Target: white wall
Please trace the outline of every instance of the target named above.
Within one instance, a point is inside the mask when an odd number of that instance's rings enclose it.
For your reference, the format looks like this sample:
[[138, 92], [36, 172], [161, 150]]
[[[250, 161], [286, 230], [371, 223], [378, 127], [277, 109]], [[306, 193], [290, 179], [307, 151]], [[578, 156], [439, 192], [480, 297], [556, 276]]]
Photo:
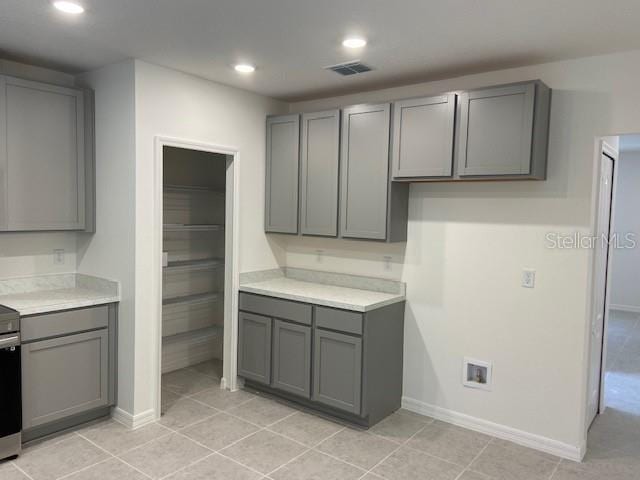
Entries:
[[640, 286], [638, 279], [640, 272], [640, 216], [637, 209], [640, 204], [640, 151], [627, 151], [620, 154], [618, 164], [618, 179], [616, 188], [615, 213], [613, 220], [613, 230], [621, 236], [630, 233], [635, 234], [636, 247], [632, 249], [615, 248], [612, 254], [611, 307], [631, 311], [640, 312]]
[[[67, 232], [31, 232], [18, 234], [10, 233], [0, 233], [0, 278], [54, 273], [71, 272], [75, 270], [76, 262], [76, 234]], [[11, 61], [0, 59], [0, 74], [8, 75], [67, 86], [73, 86], [75, 81], [74, 76], [43, 68], [35, 67]], [[53, 249], [65, 249], [65, 262], [61, 265], [54, 265]]]
[[134, 64], [132, 60], [108, 66], [84, 75], [81, 81], [95, 90], [96, 160], [96, 234], [79, 234], [78, 241], [77, 271], [117, 280], [121, 287], [121, 301], [119, 307], [118, 358], [118, 407], [128, 412], [133, 412], [135, 386], [134, 379], [135, 317], [134, 303], [135, 281], [134, 273], [135, 261], [134, 255], [135, 227], [135, 108], [134, 90], [135, 86]]
[[152, 399], [154, 380], [151, 374], [156, 357], [154, 334], [160, 314], [157, 310], [156, 280], [151, 274], [154, 261], [151, 246], [155, 235], [152, 215], [154, 204], [154, 137], [159, 135], [233, 147], [239, 149], [240, 199], [239, 252], [240, 272], [272, 268], [283, 262], [284, 256], [278, 245], [274, 245], [263, 229], [265, 152], [265, 115], [285, 110], [285, 105], [270, 99], [172, 70], [136, 60], [135, 64], [136, 104], [136, 257], [136, 283], [135, 414], [141, 414], [153, 408]]
[[[406, 245], [383, 245], [372, 242], [309, 239], [283, 236], [275, 237], [286, 251], [286, 265], [398, 278], [408, 283], [405, 326], [404, 396], [415, 407], [444, 409], [560, 442], [570, 449], [583, 447], [586, 394], [587, 312], [591, 252], [582, 250], [548, 250], [545, 239], [546, 232], [589, 233], [592, 229], [591, 193], [594, 152], [597, 136], [640, 131], [640, 118], [636, 112], [640, 99], [640, 51], [506, 70], [371, 92], [293, 104], [290, 111], [309, 111], [364, 102], [375, 102], [538, 78], [553, 88], [548, 180], [543, 182], [506, 182], [431, 184], [411, 184], [408, 240]], [[492, 392], [462, 388], [461, 381], [462, 356], [470, 356], [494, 362], [494, 383]], [[520, 288], [522, 268], [537, 269], [536, 289]], [[383, 255], [392, 255], [392, 269], [385, 269]], [[326, 250], [321, 263], [317, 261], [317, 248]]]

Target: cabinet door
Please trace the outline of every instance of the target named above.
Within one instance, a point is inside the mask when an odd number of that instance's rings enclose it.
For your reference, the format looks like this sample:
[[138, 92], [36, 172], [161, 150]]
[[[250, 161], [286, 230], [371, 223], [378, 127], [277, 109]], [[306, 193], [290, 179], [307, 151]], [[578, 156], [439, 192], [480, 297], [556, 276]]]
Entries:
[[5, 222], [6, 228], [11, 231], [32, 230], [76, 230], [84, 228], [85, 209], [85, 161], [84, 100], [82, 91], [9, 77], [5, 77], [2, 92], [5, 104], [0, 106], [4, 118], [3, 133], [3, 144], [6, 148], [4, 163], [6, 168], [4, 189], [6, 202]]
[[311, 368], [311, 328], [274, 319], [273, 333], [274, 337], [273, 348], [273, 372], [272, 387], [292, 393], [306, 398], [310, 398]]
[[460, 113], [460, 127], [458, 149], [458, 172], [460, 176], [480, 176], [525, 175], [529, 173], [531, 165], [535, 91], [534, 83], [491, 88], [463, 93], [460, 97], [461, 108]]
[[299, 115], [285, 115], [267, 118], [266, 186], [265, 215], [265, 231], [280, 233], [298, 233], [298, 195], [299, 173]]
[[315, 331], [314, 350], [314, 377], [313, 400], [351, 413], [359, 414], [361, 409], [362, 347], [362, 342], [361, 338], [318, 329]]
[[271, 319], [263, 316], [240, 312], [239, 317], [238, 371], [239, 375], [251, 380], [269, 385], [271, 377]]
[[339, 143], [339, 110], [307, 114], [302, 115], [301, 175], [301, 233], [312, 235], [330, 236], [335, 237], [337, 233], [338, 199]]
[[109, 404], [109, 356], [108, 329], [94, 331], [24, 344], [22, 350], [23, 428], [28, 429]]
[[394, 103], [393, 142], [393, 172], [394, 178], [428, 177], [450, 177], [452, 173], [454, 127], [455, 117], [455, 93], [432, 97], [399, 101]]
[[387, 229], [387, 215], [389, 172], [389, 148], [390, 104], [349, 107], [343, 110], [341, 145], [341, 206], [340, 210], [341, 220], [341, 237], [385, 240]]

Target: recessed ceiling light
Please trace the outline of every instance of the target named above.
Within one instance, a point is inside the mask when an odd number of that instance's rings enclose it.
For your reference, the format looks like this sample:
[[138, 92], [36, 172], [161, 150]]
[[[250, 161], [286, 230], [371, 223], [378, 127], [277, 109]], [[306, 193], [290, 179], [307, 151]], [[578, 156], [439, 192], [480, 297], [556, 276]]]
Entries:
[[84, 12], [84, 8], [80, 5], [76, 3], [68, 1], [55, 1], [53, 4], [55, 8], [65, 13], [72, 14], [80, 14]]
[[348, 48], [360, 48], [364, 47], [367, 43], [365, 39], [357, 37], [352, 37], [345, 39], [342, 43], [342, 45]]
[[243, 73], [251, 73], [255, 71], [255, 67], [253, 65], [247, 64], [238, 64], [234, 67], [236, 71]]

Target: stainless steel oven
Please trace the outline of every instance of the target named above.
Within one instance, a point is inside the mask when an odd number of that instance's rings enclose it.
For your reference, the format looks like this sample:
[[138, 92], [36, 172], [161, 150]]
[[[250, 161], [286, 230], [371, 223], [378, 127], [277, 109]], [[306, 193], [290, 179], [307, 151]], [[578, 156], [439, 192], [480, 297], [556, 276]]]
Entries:
[[22, 413], [21, 382], [21, 354], [19, 325], [20, 321], [18, 312], [0, 305], [0, 459], [17, 456], [21, 450]]

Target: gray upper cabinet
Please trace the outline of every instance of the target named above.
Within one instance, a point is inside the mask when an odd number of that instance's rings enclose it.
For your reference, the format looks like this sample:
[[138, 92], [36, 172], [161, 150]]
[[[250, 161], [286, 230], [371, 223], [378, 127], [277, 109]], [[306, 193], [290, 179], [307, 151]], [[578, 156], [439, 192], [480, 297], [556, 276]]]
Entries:
[[338, 207], [339, 138], [339, 130], [340, 114], [338, 110], [322, 112], [302, 114], [301, 175], [301, 213], [300, 217], [302, 234], [337, 237]]
[[[92, 120], [91, 96], [87, 101], [83, 90], [52, 85], [0, 75], [0, 194], [3, 198], [0, 213], [0, 230], [12, 231], [61, 230], [84, 230], [86, 226], [86, 187], [86, 176], [92, 173], [92, 126], [85, 125]], [[90, 209], [93, 199], [88, 199]]]
[[267, 317], [252, 314], [240, 311], [239, 319], [238, 360], [238, 374], [254, 381], [269, 385], [271, 377], [271, 341], [272, 319]]
[[266, 125], [267, 136], [266, 143], [267, 150], [266, 154], [265, 217], [265, 232], [298, 234], [298, 202], [299, 180], [299, 145], [300, 133], [299, 114], [268, 117]]
[[453, 168], [453, 152], [455, 117], [456, 94], [447, 94], [438, 96], [398, 101], [393, 104], [393, 136], [392, 159], [394, 180], [402, 180], [406, 178], [425, 177], [451, 177]]
[[286, 322], [275, 319], [273, 329], [273, 372], [272, 387], [310, 399], [311, 389], [311, 327]]
[[391, 185], [390, 178], [389, 151], [390, 119], [390, 104], [352, 106], [342, 111], [341, 164], [340, 174], [341, 178], [340, 233], [341, 237], [395, 241], [406, 241], [406, 220], [408, 200], [408, 191], [404, 185], [398, 184]]
[[545, 179], [549, 122], [550, 89], [540, 81], [532, 81], [465, 92], [460, 95], [460, 117], [457, 148], [457, 173], [462, 179], [471, 177], [503, 179], [518, 178]]

